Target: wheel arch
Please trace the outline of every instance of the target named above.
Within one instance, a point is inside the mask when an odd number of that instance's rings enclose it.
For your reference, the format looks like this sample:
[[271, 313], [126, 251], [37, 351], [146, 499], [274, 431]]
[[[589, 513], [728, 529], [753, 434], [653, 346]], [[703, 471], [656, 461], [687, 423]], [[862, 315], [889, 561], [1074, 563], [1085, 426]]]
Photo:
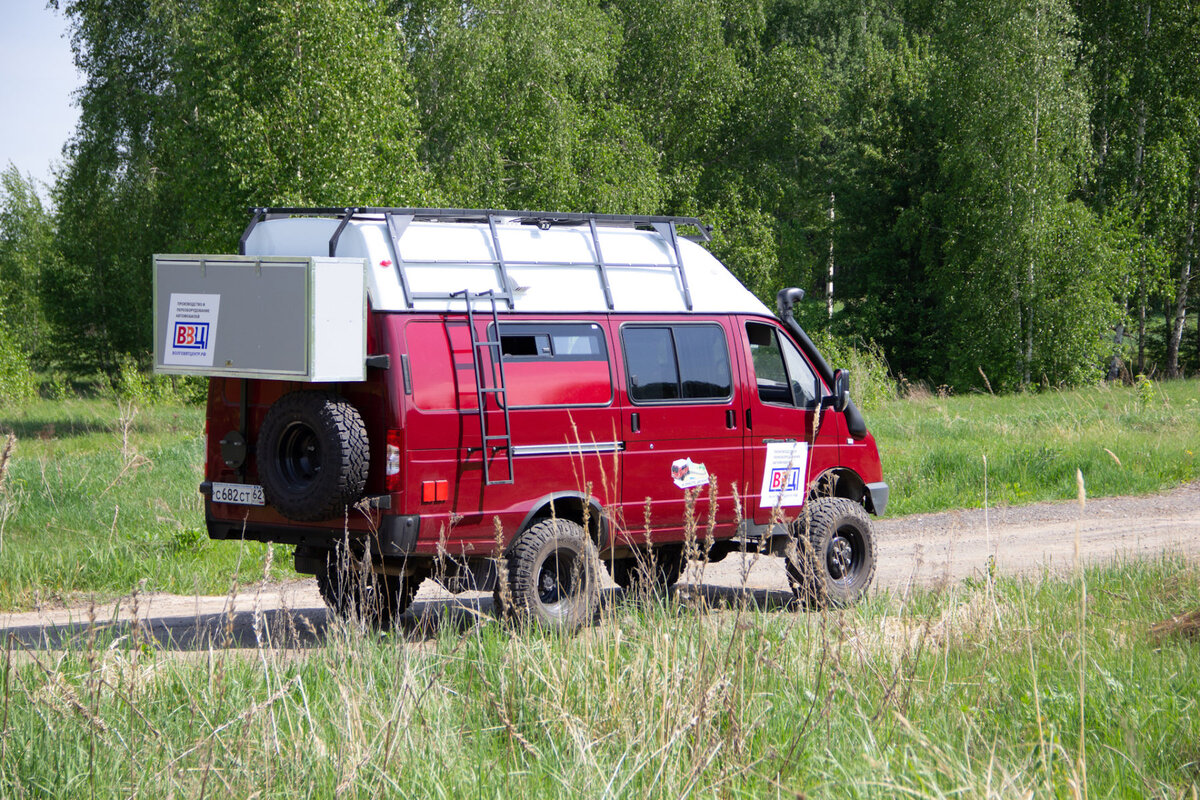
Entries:
[[[539, 521], [553, 517], [572, 521], [584, 526], [584, 509], [588, 508], [586, 528], [590, 537], [599, 549], [606, 548], [609, 534], [607, 521], [604, 516], [602, 507], [595, 498], [575, 491], [563, 491], [550, 493], [536, 499], [522, 521], [516, 533], [520, 533]], [[513, 541], [517, 538], [514, 534]]]
[[814, 500], [820, 497], [839, 497], [849, 499], [861, 505], [870, 513], [875, 514], [870, 493], [864, 480], [854, 470], [844, 467], [834, 467], [820, 474], [810, 485], [809, 500]]

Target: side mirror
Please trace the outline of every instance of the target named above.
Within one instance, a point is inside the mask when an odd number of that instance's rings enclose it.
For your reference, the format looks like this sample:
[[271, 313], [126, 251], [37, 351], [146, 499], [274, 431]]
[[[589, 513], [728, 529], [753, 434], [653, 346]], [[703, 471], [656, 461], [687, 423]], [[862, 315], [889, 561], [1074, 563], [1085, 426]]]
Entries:
[[845, 369], [837, 369], [834, 374], [834, 384], [833, 388], [834, 400], [834, 409], [838, 412], [844, 412], [850, 403], [849, 384], [849, 371]]

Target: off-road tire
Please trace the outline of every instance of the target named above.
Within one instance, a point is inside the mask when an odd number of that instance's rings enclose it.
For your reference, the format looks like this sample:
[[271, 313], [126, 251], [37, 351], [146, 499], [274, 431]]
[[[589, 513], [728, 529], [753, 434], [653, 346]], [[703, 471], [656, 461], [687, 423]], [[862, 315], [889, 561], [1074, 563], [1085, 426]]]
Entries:
[[329, 551], [323, 568], [316, 575], [320, 594], [331, 611], [341, 618], [385, 630], [390, 630], [408, 608], [425, 576], [419, 573], [402, 577], [375, 573], [356, 560], [338, 557], [339, 551]]
[[361, 497], [365, 488], [369, 466], [369, 443], [365, 425], [359, 412], [344, 398], [327, 391], [296, 391], [285, 395], [275, 402], [267, 412], [259, 432], [256, 449], [259, 478], [267, 501], [285, 517], [298, 521], [322, 520], [337, 516]]
[[561, 519], [543, 519], [530, 526], [517, 537], [505, 558], [506, 582], [497, 584], [495, 595], [497, 610], [520, 623], [571, 632], [593, 621], [599, 605], [599, 562], [595, 545], [579, 523]]
[[670, 545], [654, 549], [654, 567], [653, 574], [648, 581], [646, 572], [650, 566], [650, 559], [648, 555], [640, 554], [634, 557], [614, 559], [610, 562], [610, 570], [614, 583], [625, 590], [642, 585], [655, 592], [664, 591], [676, 583], [682, 572], [684, 562], [682, 546]]
[[843, 607], [853, 604], [864, 594], [870, 584], [876, 569], [876, 551], [870, 518], [862, 505], [846, 498], [817, 498], [796, 526], [796, 552], [787, 557], [787, 573], [798, 599], [810, 608]]

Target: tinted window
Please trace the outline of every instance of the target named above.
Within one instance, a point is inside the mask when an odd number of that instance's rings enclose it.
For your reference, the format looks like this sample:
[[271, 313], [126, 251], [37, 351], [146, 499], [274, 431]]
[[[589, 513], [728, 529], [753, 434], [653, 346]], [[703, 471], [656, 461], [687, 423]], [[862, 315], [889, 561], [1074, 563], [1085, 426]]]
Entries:
[[732, 397], [732, 378], [728, 348], [724, 329], [717, 325], [677, 325], [673, 326], [627, 326], [622, 330], [630, 396], [634, 401], [648, 401], [682, 399], [691, 400], [722, 400]]
[[803, 356], [792, 342], [779, 336], [778, 331], [772, 326], [759, 323], [747, 323], [747, 333], [760, 401], [804, 407], [813, 403], [819, 397], [819, 382]]
[[713, 399], [730, 397], [732, 392], [732, 381], [728, 350], [724, 330], [716, 326], [680, 326], [673, 329], [681, 380], [682, 397], [689, 399]]
[[552, 353], [550, 345], [550, 337], [546, 334], [523, 334], [501, 332], [501, 348], [504, 355], [522, 357], [550, 356]]
[[807, 406], [815, 403], [819, 396], [817, 377], [797, 347], [790, 341], [782, 339], [784, 356], [793, 395], [797, 406]]
[[506, 361], [531, 359], [563, 361], [607, 361], [607, 354], [603, 334], [599, 326], [592, 324], [529, 323], [512, 323], [500, 325], [501, 350]]
[[623, 336], [630, 395], [635, 400], [653, 400], [676, 399], [680, 397], [679, 378], [675, 358], [674, 345], [671, 328], [625, 328]]

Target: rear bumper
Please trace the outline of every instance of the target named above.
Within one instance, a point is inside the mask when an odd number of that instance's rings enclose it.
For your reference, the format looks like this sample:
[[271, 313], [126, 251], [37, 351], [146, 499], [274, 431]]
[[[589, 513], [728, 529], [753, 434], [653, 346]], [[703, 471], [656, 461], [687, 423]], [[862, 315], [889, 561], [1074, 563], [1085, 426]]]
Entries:
[[210, 503], [206, 501], [206, 523], [209, 537], [215, 540], [247, 540], [296, 545], [322, 549], [332, 548], [347, 537], [354, 542], [364, 542], [373, 554], [380, 557], [406, 556], [413, 551], [419, 535], [420, 519], [419, 515], [382, 515], [377, 530], [373, 531], [349, 529], [343, 525], [324, 526], [264, 524], [251, 521], [221, 519], [212, 516]]
[[877, 516], [883, 516], [885, 511], [889, 496], [889, 486], [884, 482], [870, 483], [866, 485], [869, 496], [870, 510]]

